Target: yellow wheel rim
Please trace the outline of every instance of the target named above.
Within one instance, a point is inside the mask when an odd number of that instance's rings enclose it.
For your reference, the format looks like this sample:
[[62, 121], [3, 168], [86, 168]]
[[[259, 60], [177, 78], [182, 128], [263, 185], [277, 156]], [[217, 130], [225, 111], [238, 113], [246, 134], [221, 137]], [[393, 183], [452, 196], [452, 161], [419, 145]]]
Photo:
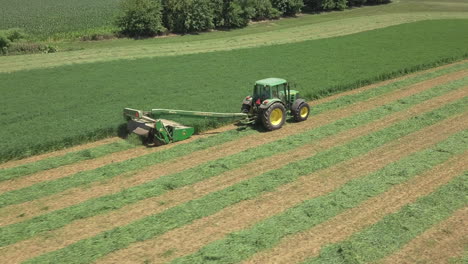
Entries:
[[275, 126], [280, 124], [283, 118], [283, 112], [278, 108], [277, 108], [273, 110], [270, 115], [270, 123]]
[[308, 113], [309, 112], [307, 107], [305, 106], [301, 108], [300, 112], [300, 116], [303, 118], [307, 117]]

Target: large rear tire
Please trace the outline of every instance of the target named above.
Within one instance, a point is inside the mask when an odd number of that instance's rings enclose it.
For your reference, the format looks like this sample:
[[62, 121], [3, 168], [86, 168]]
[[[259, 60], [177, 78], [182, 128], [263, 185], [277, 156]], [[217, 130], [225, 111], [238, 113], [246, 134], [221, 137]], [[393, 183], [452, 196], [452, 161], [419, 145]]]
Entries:
[[269, 108], [264, 111], [263, 110], [262, 118], [262, 122], [265, 128], [266, 129], [270, 131], [278, 129], [282, 127], [285, 122], [286, 118], [286, 110], [283, 104], [279, 103], [273, 103]]
[[307, 102], [302, 102], [297, 108], [292, 110], [292, 114], [296, 122], [306, 121], [310, 113], [310, 107]]

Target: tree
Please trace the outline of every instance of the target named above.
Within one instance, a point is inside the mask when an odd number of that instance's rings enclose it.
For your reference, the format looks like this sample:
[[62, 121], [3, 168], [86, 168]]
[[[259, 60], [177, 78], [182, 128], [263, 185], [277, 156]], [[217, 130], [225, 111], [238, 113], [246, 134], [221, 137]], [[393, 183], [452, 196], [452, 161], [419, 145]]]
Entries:
[[304, 0], [304, 2], [306, 6], [309, 11], [323, 11], [340, 10], [344, 10], [347, 6], [347, 0]]
[[122, 34], [132, 37], [147, 37], [159, 34], [165, 31], [165, 29], [162, 23], [161, 13], [162, 7], [160, 0], [124, 0], [121, 5], [122, 13], [117, 19], [116, 23]]
[[283, 15], [289, 16], [293, 16], [300, 12], [301, 10], [304, 6], [304, 1], [302, 0], [272, 0], [272, 3], [273, 7], [280, 11]]
[[214, 28], [214, 16], [215, 18], [213, 7], [209, 0], [164, 0], [164, 23], [171, 31], [179, 33], [186, 33], [190, 32], [203, 31]]

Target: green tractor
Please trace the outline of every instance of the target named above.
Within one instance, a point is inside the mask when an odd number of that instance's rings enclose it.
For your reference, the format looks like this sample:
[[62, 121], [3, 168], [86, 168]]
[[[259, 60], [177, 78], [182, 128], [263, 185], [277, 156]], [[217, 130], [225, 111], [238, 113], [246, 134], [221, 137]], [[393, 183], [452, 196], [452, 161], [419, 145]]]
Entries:
[[279, 78], [268, 78], [257, 81], [254, 86], [253, 96], [247, 96], [244, 100], [241, 108], [241, 112], [247, 114], [252, 123], [261, 121], [265, 129], [271, 131], [281, 128], [285, 122], [287, 114], [291, 115], [296, 122], [304, 121], [308, 118], [310, 111], [310, 107], [307, 102], [299, 97], [299, 92], [295, 90], [291, 90], [287, 81]]
[[183, 125], [170, 120], [161, 119], [166, 116], [179, 116], [184, 117], [221, 119], [238, 120], [245, 125], [261, 122], [265, 128], [270, 131], [281, 128], [285, 122], [287, 114], [291, 115], [295, 121], [304, 121], [309, 117], [310, 108], [306, 101], [299, 98], [299, 91], [291, 90], [286, 80], [277, 78], [268, 78], [256, 82], [254, 86], [253, 96], [247, 96], [244, 100], [241, 109], [241, 113], [223, 113], [191, 111], [168, 109], [152, 109], [148, 111], [144, 111], [130, 108], [125, 108], [123, 114], [129, 131], [146, 138], [148, 143], [157, 142], [165, 144], [184, 140], [192, 136], [194, 132], [194, 128]]

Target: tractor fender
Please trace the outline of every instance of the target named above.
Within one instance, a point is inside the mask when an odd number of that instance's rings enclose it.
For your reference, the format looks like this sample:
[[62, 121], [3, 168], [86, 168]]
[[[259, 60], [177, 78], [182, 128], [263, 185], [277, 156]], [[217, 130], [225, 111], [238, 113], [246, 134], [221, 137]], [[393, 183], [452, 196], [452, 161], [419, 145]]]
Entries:
[[251, 112], [252, 106], [252, 102], [253, 100], [251, 96], [247, 96], [243, 101], [241, 108], [241, 113], [247, 113]]
[[[280, 99], [274, 98], [276, 99], [268, 99], [262, 102], [262, 104], [258, 107], [263, 110], [264, 110], [269, 108], [272, 104], [280, 102], [278, 103], [280, 103], [284, 105], [284, 104]], [[267, 101], [269, 102], [265, 104], [265, 101]]]
[[252, 105], [252, 100], [253, 100], [251, 96], [247, 96], [243, 101], [243, 104], [248, 105]]
[[302, 103], [306, 103], [307, 102], [303, 99], [296, 99], [291, 108], [291, 111], [296, 111], [298, 108]]

